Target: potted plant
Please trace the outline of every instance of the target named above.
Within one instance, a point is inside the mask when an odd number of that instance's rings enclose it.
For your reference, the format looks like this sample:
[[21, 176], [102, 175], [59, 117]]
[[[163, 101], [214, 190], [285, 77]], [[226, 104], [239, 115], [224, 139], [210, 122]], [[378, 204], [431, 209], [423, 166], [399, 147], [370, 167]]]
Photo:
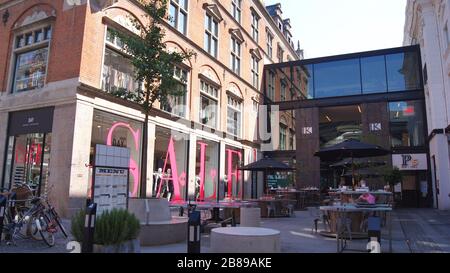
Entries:
[[[130, 213], [126, 210], [122, 209], [113, 209], [113, 210], [105, 212], [96, 218], [94, 236], [94, 252], [103, 253], [135, 253], [140, 252], [140, 244], [138, 238], [140, 227], [140, 223], [134, 214]], [[84, 234], [84, 223], [85, 215], [82, 210], [73, 217], [71, 229], [73, 235], [77, 241], [82, 243]]]
[[390, 168], [386, 170], [383, 176], [386, 183], [390, 186], [391, 190], [392, 190], [395, 184], [400, 183], [402, 182], [402, 178], [403, 176], [400, 170], [396, 167], [392, 168]]

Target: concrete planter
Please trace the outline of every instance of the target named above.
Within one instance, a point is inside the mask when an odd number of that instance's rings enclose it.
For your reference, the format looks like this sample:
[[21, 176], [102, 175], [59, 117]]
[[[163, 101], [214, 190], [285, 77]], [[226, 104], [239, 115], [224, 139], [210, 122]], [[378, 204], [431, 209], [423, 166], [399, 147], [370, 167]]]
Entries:
[[94, 253], [140, 253], [140, 243], [139, 239], [135, 239], [133, 240], [129, 240], [117, 245], [102, 245], [94, 244]]

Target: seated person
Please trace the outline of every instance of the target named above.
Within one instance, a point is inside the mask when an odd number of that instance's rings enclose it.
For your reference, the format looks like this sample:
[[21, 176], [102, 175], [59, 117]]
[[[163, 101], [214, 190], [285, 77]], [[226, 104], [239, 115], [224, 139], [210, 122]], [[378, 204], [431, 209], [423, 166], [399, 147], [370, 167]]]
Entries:
[[374, 204], [376, 203], [375, 196], [369, 193], [363, 193], [356, 201], [357, 203], [361, 203]]

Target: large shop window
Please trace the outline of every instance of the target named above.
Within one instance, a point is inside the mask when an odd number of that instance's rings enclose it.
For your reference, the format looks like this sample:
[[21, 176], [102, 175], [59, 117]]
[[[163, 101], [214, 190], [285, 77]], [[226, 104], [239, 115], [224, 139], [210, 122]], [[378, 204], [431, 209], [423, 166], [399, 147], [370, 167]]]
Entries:
[[218, 195], [219, 177], [219, 160], [220, 146], [218, 142], [216, 142], [200, 138], [197, 139], [196, 158], [196, 184], [195, 199], [198, 201], [213, 201], [217, 200]]
[[129, 197], [139, 197], [140, 195], [141, 156], [142, 142], [142, 123], [137, 121], [101, 111], [95, 110], [94, 114], [91, 143], [91, 160], [90, 164], [93, 165], [95, 156], [94, 153], [96, 144], [100, 144], [110, 146], [125, 147], [130, 150], [130, 158], [129, 165], [130, 169], [129, 182]]
[[53, 108], [43, 108], [33, 110], [16, 112], [10, 113], [9, 120], [5, 167], [4, 177], [2, 187], [7, 189], [25, 184], [35, 190], [38, 195], [48, 189], [46, 186], [48, 185], [52, 136]]
[[44, 87], [47, 70], [49, 46], [52, 34], [51, 26], [45, 26], [31, 31], [20, 34], [16, 36], [14, 48], [15, 60], [13, 87], [13, 92], [27, 91]]
[[154, 168], [152, 188], [153, 196], [157, 197], [166, 198], [170, 201], [186, 200], [187, 196], [187, 188], [188, 152], [189, 146], [188, 135], [183, 133], [159, 126], [156, 126], [154, 160]]
[[390, 123], [391, 145], [395, 147], [403, 146], [404, 147], [421, 146], [425, 145], [425, 141], [423, 101], [401, 101], [397, 102], [393, 102], [389, 103]]
[[229, 199], [234, 200], [243, 198], [243, 173], [241, 170], [237, 169], [243, 165], [243, 161], [244, 151], [240, 149], [227, 145], [225, 152], [225, 179], [221, 179], [221, 189], [219, 195], [220, 199]]
[[242, 109], [242, 101], [239, 99], [235, 98], [232, 96], [228, 96], [228, 100], [227, 119], [227, 132], [235, 136], [240, 136], [241, 134], [241, 123], [242, 117], [241, 113]]
[[186, 107], [187, 87], [188, 71], [179, 67], [175, 66], [174, 69], [174, 77], [177, 81], [176, 91], [183, 94], [178, 96], [173, 95], [169, 95], [166, 102], [162, 102], [162, 109], [168, 112], [181, 117], [186, 117]]
[[102, 90], [109, 92], [119, 92], [117, 91], [138, 92], [141, 88], [141, 83], [135, 80], [134, 68], [130, 59], [124, 52], [123, 48], [124, 46], [122, 41], [117, 37], [113, 36], [110, 29], [108, 27], [105, 46], [106, 46], [105, 50], [102, 81]]
[[200, 117], [199, 119], [201, 123], [208, 126], [212, 128], [217, 128], [218, 114], [218, 89], [210, 84], [206, 82], [201, 80], [200, 83], [201, 98], [200, 103]]

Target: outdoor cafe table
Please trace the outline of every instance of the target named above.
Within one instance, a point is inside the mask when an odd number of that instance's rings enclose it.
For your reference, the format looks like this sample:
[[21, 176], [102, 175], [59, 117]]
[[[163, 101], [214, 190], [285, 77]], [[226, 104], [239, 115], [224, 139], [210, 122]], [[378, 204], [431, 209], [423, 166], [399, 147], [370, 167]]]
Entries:
[[[331, 216], [330, 219], [330, 228], [337, 226], [337, 231], [335, 228], [334, 230], [336, 234], [337, 248], [338, 252], [344, 251], [346, 247], [346, 241], [345, 237], [341, 237], [342, 231], [342, 225], [336, 225], [338, 219], [340, 219], [340, 223], [343, 223], [349, 215], [351, 218], [351, 214], [373, 213], [373, 214], [382, 212], [383, 213], [387, 213], [387, 222], [389, 238], [389, 252], [392, 252], [392, 218], [391, 214], [392, 210], [392, 207], [387, 205], [376, 205], [372, 207], [364, 206], [359, 206], [351, 204], [343, 204], [345, 205], [325, 206], [321, 206], [319, 210], [327, 212]], [[334, 229], [329, 229], [332, 231]]]
[[278, 217], [285, 216], [282, 212], [283, 207], [283, 203], [293, 203], [297, 202], [296, 200], [288, 199], [267, 198], [262, 198], [264, 199], [248, 199], [246, 200], [252, 203], [257, 204], [257, 206], [261, 208], [261, 217], [270, 217], [269, 213], [268, 212], [268, 208], [270, 205], [273, 209], [274, 211], [273, 217]]
[[220, 217], [220, 209], [227, 209], [231, 210], [231, 221], [232, 225], [235, 225], [237, 216], [236, 210], [238, 210], [242, 207], [248, 207], [252, 206], [252, 203], [247, 201], [210, 201], [212, 202], [204, 201], [170, 201], [170, 207], [179, 207], [181, 212], [190, 205], [195, 205], [196, 209], [203, 210], [211, 210], [211, 218], [207, 220], [216, 223], [222, 223], [226, 221]]
[[277, 195], [282, 195], [285, 199], [296, 200], [296, 201], [295, 205], [297, 209], [303, 209], [304, 207], [305, 196], [304, 191], [296, 190], [281, 189], [277, 189], [276, 192]]

